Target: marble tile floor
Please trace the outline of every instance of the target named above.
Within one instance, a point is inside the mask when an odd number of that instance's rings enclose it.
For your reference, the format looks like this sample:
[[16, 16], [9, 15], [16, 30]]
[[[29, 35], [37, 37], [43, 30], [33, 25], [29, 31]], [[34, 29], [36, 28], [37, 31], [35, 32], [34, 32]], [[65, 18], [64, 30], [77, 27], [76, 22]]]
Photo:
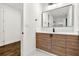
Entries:
[[35, 51], [31, 54], [28, 56], [57, 56], [53, 54], [42, 50], [40, 49], [36, 49], [36, 51]]

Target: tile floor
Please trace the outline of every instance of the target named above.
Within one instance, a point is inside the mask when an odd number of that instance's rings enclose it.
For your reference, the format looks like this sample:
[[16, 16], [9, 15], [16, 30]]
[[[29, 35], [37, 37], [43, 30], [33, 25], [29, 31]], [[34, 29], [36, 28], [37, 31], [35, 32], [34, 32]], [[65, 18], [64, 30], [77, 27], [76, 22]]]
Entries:
[[31, 54], [28, 56], [57, 56], [55, 55], [50, 53], [39, 49], [35, 49], [37, 50], [35, 51]]

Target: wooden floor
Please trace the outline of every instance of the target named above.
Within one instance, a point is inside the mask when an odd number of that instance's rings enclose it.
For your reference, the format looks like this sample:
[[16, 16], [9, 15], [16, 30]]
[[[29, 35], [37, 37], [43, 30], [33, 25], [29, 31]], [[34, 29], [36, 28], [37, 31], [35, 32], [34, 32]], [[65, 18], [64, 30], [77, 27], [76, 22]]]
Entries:
[[13, 43], [3, 46], [0, 47], [0, 56], [20, 56], [21, 53], [20, 52], [21, 47], [20, 49], [21, 42], [19, 41], [14, 43]]

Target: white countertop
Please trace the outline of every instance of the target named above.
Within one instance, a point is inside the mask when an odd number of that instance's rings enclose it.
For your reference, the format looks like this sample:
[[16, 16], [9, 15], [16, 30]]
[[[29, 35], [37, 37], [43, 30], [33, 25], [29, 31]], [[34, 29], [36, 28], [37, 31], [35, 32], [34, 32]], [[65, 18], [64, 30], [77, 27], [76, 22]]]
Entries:
[[37, 31], [37, 33], [44, 33], [55, 34], [60, 34], [71, 35], [79, 35], [78, 32], [51, 32], [41, 31]]

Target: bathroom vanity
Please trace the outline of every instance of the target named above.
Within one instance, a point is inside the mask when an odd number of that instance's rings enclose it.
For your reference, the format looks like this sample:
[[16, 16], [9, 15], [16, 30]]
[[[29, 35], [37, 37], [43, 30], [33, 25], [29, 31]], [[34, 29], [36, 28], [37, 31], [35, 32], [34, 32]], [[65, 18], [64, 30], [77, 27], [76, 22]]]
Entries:
[[[77, 12], [78, 8], [79, 7], [75, 7], [79, 5], [70, 4], [68, 5], [67, 5], [59, 7], [53, 8], [52, 6], [51, 10], [43, 11], [42, 13], [42, 17], [41, 22], [42, 20], [41, 24], [42, 23], [41, 29], [37, 30], [36, 37], [36, 47], [40, 49], [44, 50], [57, 55], [64, 56], [79, 56], [79, 35], [78, 30], [79, 32], [79, 27], [77, 22], [79, 22], [78, 19], [79, 21], [79, 17], [77, 17], [78, 13], [77, 15], [78, 11]], [[49, 9], [48, 7], [47, 9]]]
[[79, 35], [74, 35], [76, 34], [71, 35], [73, 34], [69, 34], [65, 33], [67, 34], [63, 33], [61, 34], [57, 33], [59, 34], [55, 33], [47, 33], [37, 32], [36, 35], [36, 47], [40, 49], [44, 50], [51, 53], [62, 56], [79, 56]]
[[0, 46], [0, 56], [20, 56], [21, 54], [20, 50], [21, 52], [21, 46], [20, 48], [21, 42], [22, 41], [19, 41], [12, 43], [2, 46]]

